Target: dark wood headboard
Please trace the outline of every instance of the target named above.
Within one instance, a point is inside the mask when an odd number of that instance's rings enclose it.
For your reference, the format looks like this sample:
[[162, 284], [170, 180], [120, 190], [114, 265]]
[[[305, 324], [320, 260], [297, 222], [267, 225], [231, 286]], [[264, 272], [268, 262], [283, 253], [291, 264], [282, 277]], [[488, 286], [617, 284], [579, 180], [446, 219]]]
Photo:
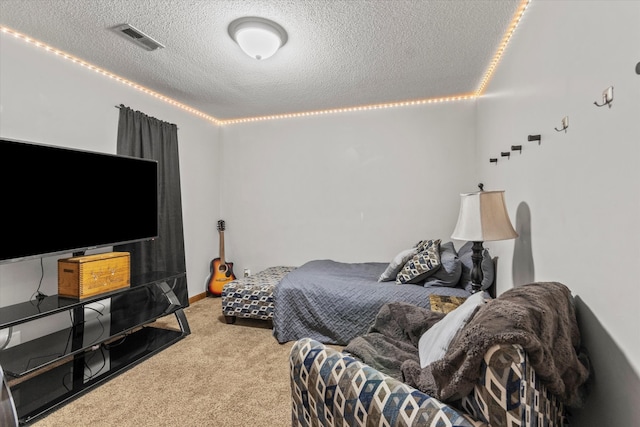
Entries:
[[497, 269], [498, 257], [493, 257], [492, 259], [494, 266], [494, 279], [491, 285], [487, 290], [487, 291], [492, 298], [496, 298], [497, 290]]

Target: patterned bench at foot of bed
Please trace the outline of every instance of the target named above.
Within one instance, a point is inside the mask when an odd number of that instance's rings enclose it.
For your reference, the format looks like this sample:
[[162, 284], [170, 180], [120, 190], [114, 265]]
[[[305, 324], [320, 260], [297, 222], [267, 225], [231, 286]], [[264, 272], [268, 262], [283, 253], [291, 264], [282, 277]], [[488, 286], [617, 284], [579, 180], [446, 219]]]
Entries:
[[228, 283], [223, 287], [221, 295], [222, 301], [222, 311], [228, 324], [234, 323], [237, 317], [251, 318], [271, 321], [273, 317], [274, 306], [273, 299], [273, 289], [285, 275], [294, 270], [297, 267], [281, 266], [277, 266], [268, 268], [254, 275], [237, 279]]

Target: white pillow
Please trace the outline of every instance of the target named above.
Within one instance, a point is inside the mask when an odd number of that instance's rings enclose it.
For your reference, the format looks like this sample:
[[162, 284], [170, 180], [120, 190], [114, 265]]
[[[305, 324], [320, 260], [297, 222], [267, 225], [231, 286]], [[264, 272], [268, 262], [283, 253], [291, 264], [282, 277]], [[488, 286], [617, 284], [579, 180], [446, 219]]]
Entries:
[[443, 358], [454, 336], [469, 320], [477, 307], [485, 302], [485, 297], [484, 292], [477, 292], [465, 300], [464, 303], [449, 313], [429, 329], [420, 337], [418, 346], [421, 369], [432, 363]]
[[416, 255], [419, 250], [415, 247], [413, 248], [407, 249], [401, 252], [393, 259], [379, 278], [377, 282], [390, 281], [395, 281], [397, 275], [404, 266], [408, 260], [412, 259], [414, 255]]

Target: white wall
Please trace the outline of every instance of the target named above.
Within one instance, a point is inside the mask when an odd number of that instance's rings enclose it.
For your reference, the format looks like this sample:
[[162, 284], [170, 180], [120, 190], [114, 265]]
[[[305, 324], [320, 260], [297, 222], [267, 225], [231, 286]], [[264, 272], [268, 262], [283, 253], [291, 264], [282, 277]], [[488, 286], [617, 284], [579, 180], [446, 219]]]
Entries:
[[[531, 230], [526, 243], [496, 242], [494, 254], [499, 255], [499, 285], [501, 292], [517, 283], [523, 271], [531, 270], [537, 281], [559, 281], [567, 285], [577, 297], [577, 308], [584, 342], [591, 355], [595, 373], [593, 393], [575, 426], [640, 425], [639, 393], [640, 351], [639, 269], [640, 257], [640, 76], [633, 71], [640, 58], [640, 1], [542, 1], [532, 1], [485, 95], [478, 102], [478, 141], [482, 179], [491, 187], [505, 189], [510, 214], [514, 220], [519, 209], [528, 208], [531, 223], [519, 225]], [[511, 144], [523, 144], [522, 154], [513, 153], [510, 160], [501, 160], [495, 166], [487, 160], [509, 150]], [[612, 108], [593, 106], [594, 101], [601, 102], [601, 92], [612, 84], [615, 88]], [[564, 116], [570, 117], [567, 133], [555, 131]], [[528, 134], [541, 134], [541, 144], [527, 142]]]
[[[217, 235], [214, 218], [219, 215], [219, 173], [217, 163], [220, 157], [219, 128], [206, 121], [152, 97], [6, 34], [0, 32], [0, 136], [10, 138], [115, 154], [118, 117], [116, 105], [123, 104], [152, 116], [178, 125], [178, 130], [187, 273], [190, 297], [204, 292], [210, 261], [217, 251]], [[26, 301], [36, 290], [40, 277], [40, 260], [32, 260], [18, 263], [0, 265], [0, 306]], [[44, 258], [44, 278], [41, 290], [46, 294], [57, 294], [57, 260], [60, 256]], [[43, 206], [42, 212], [33, 213], [46, 215], [47, 206]], [[11, 208], [3, 203], [3, 209]]]
[[227, 223], [225, 237], [227, 261], [232, 261], [237, 276], [247, 267], [256, 272], [272, 265], [300, 265], [309, 260], [328, 258], [343, 262], [388, 261], [399, 252], [426, 238], [439, 238], [448, 241], [457, 219], [459, 193], [476, 189], [473, 160], [475, 153], [475, 102], [469, 101], [393, 109], [224, 126], [222, 132], [224, 154], [222, 185], [222, 213]]

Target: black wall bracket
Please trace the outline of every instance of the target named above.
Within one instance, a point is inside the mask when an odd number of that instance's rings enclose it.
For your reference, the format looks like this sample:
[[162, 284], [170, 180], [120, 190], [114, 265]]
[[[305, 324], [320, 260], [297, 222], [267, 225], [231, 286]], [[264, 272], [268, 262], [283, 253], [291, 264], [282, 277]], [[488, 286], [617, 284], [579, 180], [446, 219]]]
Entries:
[[541, 135], [528, 135], [528, 141], [530, 142], [534, 141], [538, 141], [539, 146], [541, 143]]

